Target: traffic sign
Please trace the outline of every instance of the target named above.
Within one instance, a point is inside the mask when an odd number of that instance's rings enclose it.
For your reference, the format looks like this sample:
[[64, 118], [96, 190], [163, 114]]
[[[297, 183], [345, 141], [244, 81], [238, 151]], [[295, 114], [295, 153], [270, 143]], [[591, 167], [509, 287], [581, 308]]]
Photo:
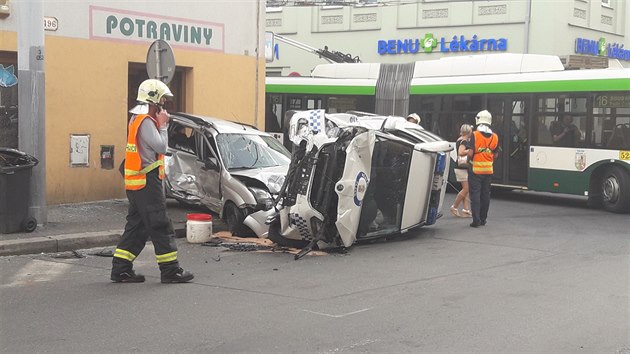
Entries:
[[157, 40], [152, 43], [147, 54], [146, 67], [149, 78], [160, 80], [166, 84], [167, 84], [173, 79], [175, 72], [175, 61], [173, 51], [169, 44], [163, 40]]

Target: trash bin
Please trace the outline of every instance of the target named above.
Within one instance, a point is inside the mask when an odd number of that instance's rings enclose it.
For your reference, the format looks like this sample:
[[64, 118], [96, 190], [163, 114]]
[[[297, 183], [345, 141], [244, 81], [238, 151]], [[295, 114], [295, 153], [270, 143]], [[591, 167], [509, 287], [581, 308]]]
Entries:
[[33, 167], [37, 165], [38, 161], [36, 158], [18, 150], [7, 148], [0, 148], [0, 195], [3, 195], [0, 199], [0, 233], [10, 233], [24, 231], [30, 232], [34, 231], [37, 225], [35, 218], [29, 216], [30, 186], [30, 179]]

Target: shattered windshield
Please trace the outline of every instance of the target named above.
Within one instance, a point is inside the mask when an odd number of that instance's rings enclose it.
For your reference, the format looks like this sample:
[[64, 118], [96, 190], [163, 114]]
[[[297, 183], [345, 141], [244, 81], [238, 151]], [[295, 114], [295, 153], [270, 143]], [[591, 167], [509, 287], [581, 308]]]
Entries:
[[290, 153], [278, 140], [270, 136], [264, 136], [252, 134], [219, 134], [216, 138], [220, 155], [225, 165], [228, 170], [239, 169], [247, 169], [289, 165], [290, 161]]

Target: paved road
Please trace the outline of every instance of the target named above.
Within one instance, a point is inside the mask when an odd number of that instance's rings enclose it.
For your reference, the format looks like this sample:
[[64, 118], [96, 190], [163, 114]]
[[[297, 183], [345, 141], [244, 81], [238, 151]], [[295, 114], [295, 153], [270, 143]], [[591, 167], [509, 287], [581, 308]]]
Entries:
[[77, 259], [54, 258], [49, 255], [0, 257], [0, 340], [3, 352], [313, 352], [324, 353], [351, 352], [489, 352], [541, 351], [548, 352], [630, 352], [628, 261], [630, 217], [586, 208], [583, 198], [553, 198], [533, 193], [509, 193], [495, 196], [487, 226], [476, 230], [467, 226], [469, 221], [447, 215], [436, 224], [395, 240], [355, 246], [346, 255], [309, 256], [294, 262], [292, 255], [231, 251], [179, 241], [181, 263], [196, 273], [194, 284], [162, 285], [151, 248], [147, 246], [135, 266], [149, 277], [144, 284], [113, 284], [108, 281], [111, 258], [94, 256]]

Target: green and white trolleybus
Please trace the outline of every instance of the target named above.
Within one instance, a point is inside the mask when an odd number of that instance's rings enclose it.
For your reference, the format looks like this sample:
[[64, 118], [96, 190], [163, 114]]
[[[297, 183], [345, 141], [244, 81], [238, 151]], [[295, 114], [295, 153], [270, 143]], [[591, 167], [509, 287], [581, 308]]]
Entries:
[[[401, 64], [326, 64], [317, 66], [309, 77], [268, 77], [266, 88], [267, 107], [266, 130], [282, 133], [287, 123], [282, 119], [287, 111], [322, 108], [332, 113], [354, 110], [404, 116], [413, 111], [421, 116], [423, 127], [450, 141], [456, 141], [461, 123], [473, 124], [476, 113], [485, 108], [493, 114], [493, 130], [499, 135], [501, 152], [494, 166], [494, 185], [505, 187], [588, 196], [589, 203], [613, 212], [630, 212], [630, 69], [623, 68], [614, 60], [607, 69], [567, 70], [557, 56], [520, 54], [492, 54], [455, 57]], [[564, 117], [577, 127], [573, 141], [559, 140], [556, 134]]]

